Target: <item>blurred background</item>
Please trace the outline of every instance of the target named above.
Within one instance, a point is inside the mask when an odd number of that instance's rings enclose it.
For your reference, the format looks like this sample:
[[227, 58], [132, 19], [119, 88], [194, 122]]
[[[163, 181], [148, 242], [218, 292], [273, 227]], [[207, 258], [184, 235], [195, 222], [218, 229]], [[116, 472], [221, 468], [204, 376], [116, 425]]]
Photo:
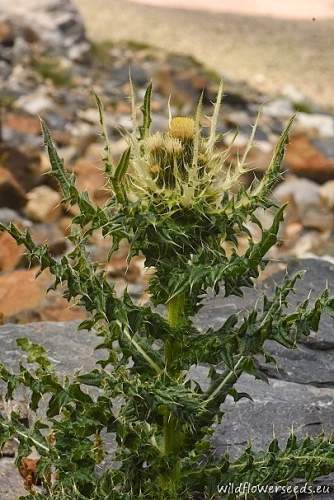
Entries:
[[[219, 126], [222, 137], [220, 148], [229, 145], [237, 129], [238, 135], [233, 147], [233, 155], [243, 154], [259, 109], [261, 114], [249, 162], [256, 176], [261, 177], [269, 162], [273, 148], [288, 118], [296, 112], [296, 121], [285, 160], [283, 180], [272, 194], [278, 204], [289, 202], [286, 220], [281, 232], [281, 243], [272, 253], [273, 258], [283, 263], [286, 258], [317, 255], [330, 260], [334, 258], [334, 63], [334, 1], [328, 0], [179, 0], [0, 0], [0, 222], [16, 222], [22, 228], [29, 228], [36, 242], [48, 242], [54, 255], [59, 257], [70, 250], [65, 239], [75, 207], [61, 207], [58, 186], [48, 174], [48, 161], [42, 146], [39, 115], [47, 121], [67, 167], [77, 175], [78, 187], [87, 190], [97, 204], [103, 204], [107, 197], [100, 168], [102, 151], [99, 133], [99, 118], [91, 93], [92, 88], [101, 96], [105, 104], [107, 125], [113, 144], [113, 155], [118, 158], [126, 146], [120, 131], [131, 127], [129, 96], [129, 68], [135, 86], [138, 99], [142, 98], [148, 81], [153, 80], [153, 129], [163, 129], [168, 125], [167, 105], [170, 96], [173, 114], [190, 115], [203, 89], [205, 112], [209, 111], [220, 81], [224, 81], [224, 103]], [[29, 269], [21, 248], [6, 234], [0, 234], [0, 312], [3, 322], [58, 321], [82, 318], [84, 313], [74, 305], [70, 306], [56, 291], [44, 296], [52, 278], [45, 272], [36, 280], [36, 269]], [[122, 288], [127, 281], [133, 294], [139, 294], [144, 280], [142, 258], [135, 259], [126, 266], [126, 245], [107, 263], [110, 274]], [[110, 242], [104, 242], [98, 233], [91, 240], [89, 250], [94, 260], [105, 266]], [[264, 224], [270, 223], [271, 213], [260, 214]], [[248, 184], [253, 178], [249, 176], [243, 180]]]
[[131, 40], [141, 43], [150, 44], [165, 50], [190, 55], [212, 68], [221, 75], [248, 82], [258, 90], [281, 93], [289, 85], [296, 85], [302, 93], [325, 105], [333, 103], [332, 84], [334, 74], [333, 61], [333, 34], [334, 2], [330, 0], [137, 0], [130, 1], [125, 0], [75, 0], [84, 18], [89, 36], [95, 40]]

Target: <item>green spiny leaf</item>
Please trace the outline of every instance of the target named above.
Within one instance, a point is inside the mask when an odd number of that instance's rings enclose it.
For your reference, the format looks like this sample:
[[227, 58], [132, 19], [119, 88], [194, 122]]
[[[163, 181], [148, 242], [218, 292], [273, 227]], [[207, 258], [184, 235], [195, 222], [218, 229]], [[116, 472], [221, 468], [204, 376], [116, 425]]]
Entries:
[[143, 119], [142, 126], [139, 127], [140, 137], [140, 139], [144, 139], [147, 135], [149, 133], [151, 122], [151, 104], [152, 86], [152, 82], [150, 82], [146, 90], [142, 107], [141, 106], [141, 111], [143, 115]]

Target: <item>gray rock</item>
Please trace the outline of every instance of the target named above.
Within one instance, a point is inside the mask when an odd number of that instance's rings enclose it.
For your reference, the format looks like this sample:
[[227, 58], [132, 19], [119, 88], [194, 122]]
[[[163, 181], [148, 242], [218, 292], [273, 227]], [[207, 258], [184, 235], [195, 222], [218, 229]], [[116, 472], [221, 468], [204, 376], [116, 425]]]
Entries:
[[7, 459], [0, 459], [0, 488], [1, 500], [17, 500], [21, 496], [28, 493], [23, 486], [23, 482], [16, 467], [13, 462], [13, 460]]
[[333, 159], [334, 157], [334, 134], [333, 136], [317, 138], [312, 141], [313, 145], [327, 158], [329, 159]]
[[[287, 271], [291, 275], [299, 271], [305, 271], [305, 275], [302, 279], [297, 281], [296, 286], [295, 293], [290, 295], [289, 305], [291, 310], [298, 304], [310, 295], [311, 302], [328, 286], [332, 294], [334, 294], [334, 263], [324, 259], [306, 258], [307, 259], [291, 260], [288, 265]], [[334, 349], [334, 319], [327, 315], [324, 315], [321, 320], [319, 328], [319, 332], [312, 335], [303, 342], [312, 349]], [[282, 272], [276, 274], [264, 283], [264, 291], [268, 294], [272, 290], [276, 283], [280, 283], [284, 275]]]
[[317, 435], [323, 431], [327, 433], [333, 432], [334, 428], [333, 408], [334, 402], [334, 390], [327, 388], [317, 388], [285, 381], [271, 379], [269, 385], [261, 381], [255, 381], [250, 375], [243, 375], [235, 386], [238, 391], [245, 392], [251, 396], [253, 401], [243, 398], [236, 405], [232, 398], [228, 397], [223, 406], [225, 412], [223, 424], [217, 426], [215, 433], [215, 445], [219, 454], [227, 451], [234, 457], [238, 456], [251, 440], [254, 450], [259, 451], [265, 449], [275, 435], [279, 441], [280, 445], [284, 446], [293, 427], [296, 436]]
[[334, 349], [322, 350], [310, 348], [304, 344], [300, 344], [297, 349], [291, 350], [273, 342], [267, 342], [265, 347], [267, 352], [273, 355], [277, 361], [277, 366], [265, 364], [261, 359], [260, 363], [264, 372], [271, 377], [299, 383], [312, 385], [316, 387], [330, 387], [334, 388]]
[[263, 114], [269, 116], [273, 118], [287, 118], [291, 116], [294, 110], [291, 102], [288, 98], [280, 97], [269, 102], [264, 105], [262, 109]]
[[281, 183], [273, 192], [273, 198], [282, 204], [288, 202], [293, 204], [291, 210], [294, 214], [294, 218], [301, 222], [305, 228], [314, 228], [323, 231], [330, 229], [334, 226], [334, 219], [333, 214], [323, 203], [321, 197], [321, 189], [319, 185], [310, 180], [302, 178], [294, 178], [292, 177]]
[[5, 363], [7, 367], [13, 369], [17, 368], [19, 361], [24, 357], [16, 345], [17, 338], [27, 337], [33, 342], [41, 344], [47, 351], [51, 361], [53, 362], [58, 372], [62, 374], [70, 374], [79, 369], [86, 371], [93, 368], [97, 359], [103, 359], [103, 351], [93, 351], [99, 342], [98, 338], [91, 332], [81, 331], [77, 331], [78, 322], [61, 322], [57, 323], [49, 322], [42, 322], [23, 325], [6, 324], [0, 327], [0, 361]]
[[[196, 324], [203, 329], [207, 329], [210, 327], [218, 328], [230, 314], [240, 311], [245, 311], [254, 306], [256, 300], [261, 294], [272, 295], [275, 286], [281, 282], [285, 274], [284, 272], [276, 273], [263, 283], [257, 286], [257, 290], [244, 288], [244, 296], [240, 298], [231, 296], [226, 298], [221, 294], [213, 298], [206, 298], [203, 302], [203, 307], [200, 311], [196, 320]], [[305, 274], [303, 278], [297, 281], [296, 285], [295, 294], [290, 294], [289, 301], [289, 310], [292, 310], [298, 304], [310, 295], [311, 302], [318, 295], [326, 288], [327, 284], [334, 294], [334, 264], [324, 259], [310, 258], [306, 259], [294, 260], [289, 261], [287, 272], [291, 275], [299, 271], [304, 270]], [[321, 320], [318, 333], [312, 335], [303, 342], [311, 348], [320, 350], [334, 349], [334, 319], [325, 314]]]
[[[221, 453], [227, 450], [234, 456], [240, 454], [250, 439], [257, 450], [267, 447], [273, 436], [273, 430], [283, 446], [292, 426], [298, 435], [318, 434], [322, 431], [333, 432], [334, 421], [333, 417], [334, 377], [334, 319], [326, 315], [321, 319], [319, 332], [306, 339], [296, 350], [289, 350], [273, 342], [267, 342], [266, 349], [276, 357], [277, 366], [261, 364], [263, 369], [269, 377], [269, 386], [248, 376], [242, 376], [236, 387], [239, 391], [249, 393], [254, 402], [244, 399], [235, 404], [232, 400], [225, 401], [226, 412], [223, 425], [217, 427], [215, 437], [217, 452]], [[296, 291], [290, 298], [290, 311], [310, 294], [311, 301], [327, 286], [334, 288], [334, 264], [320, 259], [307, 259], [298, 261], [291, 261], [288, 266], [288, 272], [292, 274], [302, 269], [306, 270], [304, 279], [297, 282]], [[196, 322], [204, 330], [210, 327], [219, 328], [230, 314], [253, 307], [259, 295], [253, 290], [246, 289], [243, 298], [229, 297], [225, 299], [221, 296], [205, 300]], [[274, 275], [258, 288], [258, 292], [263, 292], [268, 296], [272, 295], [275, 284], [280, 282], [285, 273], [281, 272]], [[198, 366], [192, 374], [205, 388], [207, 384], [207, 370]]]
[[285, 84], [282, 90], [282, 95], [287, 98], [294, 104], [304, 104], [309, 105], [308, 100], [306, 96], [297, 88], [294, 85], [290, 84]]
[[12, 51], [12, 58], [13, 64], [20, 64], [24, 63], [29, 64], [31, 57], [32, 53], [30, 45], [27, 41], [20, 37], [17, 37]]
[[136, 87], [140, 88], [147, 85], [148, 80], [148, 76], [145, 70], [143, 65], [134, 64], [128, 65], [130, 64], [125, 64], [118, 67], [112, 68], [111, 73], [112, 79], [113, 77], [114, 84], [120, 86], [128, 83], [129, 79], [129, 70], [130, 72], [132, 81]]
[[283, 204], [291, 198], [292, 198], [301, 212], [310, 206], [315, 206], [319, 205], [320, 198], [319, 197], [319, 190], [320, 188], [318, 184], [308, 179], [295, 177], [290, 177], [275, 188], [273, 192], [273, 198]]
[[29, 227], [31, 226], [31, 222], [26, 219], [23, 219], [23, 217], [12, 209], [10, 208], [5, 207], [1, 207], [0, 210], [0, 222], [4, 224], [8, 224], [12, 222], [18, 224], [22, 225], [24, 227]]
[[1, 78], [4, 80], [6, 80], [9, 76], [11, 72], [11, 67], [6, 61], [0, 60], [0, 70]]
[[42, 91], [38, 90], [36, 92], [29, 95], [23, 96], [18, 99], [16, 103], [17, 107], [33, 115], [35, 115], [43, 112], [43, 113], [47, 110], [52, 109], [53, 105], [52, 99], [49, 98], [45, 93], [43, 88]]

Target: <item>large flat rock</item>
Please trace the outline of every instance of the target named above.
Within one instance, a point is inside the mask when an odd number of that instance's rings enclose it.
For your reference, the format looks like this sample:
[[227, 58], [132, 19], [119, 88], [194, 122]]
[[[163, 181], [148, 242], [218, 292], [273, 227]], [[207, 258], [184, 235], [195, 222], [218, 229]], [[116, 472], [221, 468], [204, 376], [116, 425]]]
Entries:
[[17, 500], [21, 496], [27, 493], [23, 486], [23, 482], [14, 464], [12, 459], [4, 458], [0, 460], [0, 496], [1, 500]]
[[[266, 349], [275, 356], [278, 362], [278, 367], [265, 366], [264, 370], [272, 377], [303, 384], [310, 384], [317, 386], [334, 387], [334, 319], [325, 313], [321, 319], [318, 333], [313, 332], [310, 336], [304, 339], [296, 350], [287, 349], [275, 343], [267, 342]], [[284, 277], [285, 273], [281, 272], [275, 274], [258, 286], [257, 290], [245, 288], [243, 297], [224, 297], [220, 295], [214, 298], [208, 298], [204, 300], [204, 306], [196, 319], [197, 325], [203, 330], [213, 327], [217, 328], [222, 325], [229, 315], [241, 311], [246, 311], [253, 307], [261, 294], [271, 297], [275, 287]], [[292, 311], [299, 303], [309, 297], [312, 303], [317, 296], [323, 291], [327, 285], [334, 294], [334, 264], [323, 259], [303, 259], [290, 262], [287, 269], [290, 276], [298, 271], [305, 270], [304, 278], [297, 281], [295, 293], [290, 294], [288, 311]]]
[[224, 404], [225, 415], [223, 425], [219, 425], [216, 430], [216, 441], [217, 451], [221, 453], [227, 451], [234, 456], [238, 456], [248, 443], [251, 442], [255, 450], [259, 451], [265, 448], [275, 435], [283, 446], [293, 427], [296, 436], [309, 435], [317, 435], [322, 432], [331, 433], [334, 429], [334, 389], [328, 388], [318, 388], [311, 385], [303, 385], [282, 380], [270, 379], [270, 384], [260, 381], [254, 381], [253, 377], [245, 374], [239, 380], [235, 387], [241, 392], [246, 392], [252, 397], [252, 401], [245, 398], [241, 399], [236, 405], [230, 396]]
[[16, 340], [23, 337], [29, 338], [32, 342], [41, 344], [46, 350], [51, 360], [59, 373], [65, 374], [69, 374], [79, 369], [86, 371], [93, 368], [97, 358], [103, 359], [103, 351], [95, 351], [95, 347], [99, 344], [99, 340], [93, 333], [83, 330], [78, 331], [79, 322], [74, 322], [46, 322], [34, 323], [23, 325], [7, 324], [0, 327], [0, 361], [5, 363], [7, 367], [14, 369], [24, 357], [16, 344]]
[[[334, 397], [334, 389], [324, 387], [318, 388], [311, 385], [303, 385], [283, 380], [270, 379], [270, 384], [260, 381], [256, 381], [248, 375], [243, 375], [235, 386], [238, 391], [248, 393], [252, 398], [252, 402], [248, 399], [241, 399], [236, 405], [230, 396], [224, 403], [224, 423], [216, 427], [214, 438], [214, 442], [218, 455], [228, 452], [231, 457], [237, 458], [250, 442], [256, 451], [265, 449], [274, 437], [277, 438], [281, 447], [285, 447], [289, 434], [293, 431], [297, 437], [314, 436], [321, 434], [332, 434], [334, 429], [334, 415], [333, 411]], [[319, 478], [315, 484], [330, 487], [330, 494], [314, 494], [313, 499], [334, 498], [334, 474]], [[289, 500], [296, 499], [295, 495], [275, 495], [276, 500]], [[300, 500], [310, 498], [309, 494], [301, 494], [296, 497]], [[300, 486], [305, 483], [301, 479]]]

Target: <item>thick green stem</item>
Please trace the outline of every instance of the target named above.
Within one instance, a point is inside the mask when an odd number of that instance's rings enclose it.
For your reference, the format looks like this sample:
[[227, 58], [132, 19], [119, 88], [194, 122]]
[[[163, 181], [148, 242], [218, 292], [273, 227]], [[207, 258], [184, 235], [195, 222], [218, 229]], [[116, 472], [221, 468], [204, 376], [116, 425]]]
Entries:
[[163, 430], [164, 442], [164, 454], [167, 455], [173, 452], [175, 449], [177, 442], [176, 436], [177, 432], [177, 421], [176, 417], [172, 415], [169, 415], [164, 417], [164, 426]]
[[[167, 303], [167, 309], [168, 315], [167, 317], [169, 325], [173, 328], [177, 328], [182, 322], [184, 314], [184, 310], [185, 300], [184, 294], [180, 294], [172, 299]], [[167, 339], [165, 346], [165, 358], [166, 370], [168, 371], [173, 360], [174, 354], [177, 350], [178, 346], [175, 339]]]
[[[167, 317], [169, 325], [173, 328], [177, 328], [182, 323], [184, 314], [185, 298], [184, 293], [175, 297], [168, 302], [167, 307], [168, 316]], [[172, 415], [166, 415], [164, 418], [164, 427], [163, 431], [164, 439], [164, 450], [165, 454], [171, 453], [175, 448], [177, 444], [177, 419]], [[178, 352], [179, 346], [174, 337], [165, 341], [165, 366], [166, 372], [169, 372], [174, 359]]]

